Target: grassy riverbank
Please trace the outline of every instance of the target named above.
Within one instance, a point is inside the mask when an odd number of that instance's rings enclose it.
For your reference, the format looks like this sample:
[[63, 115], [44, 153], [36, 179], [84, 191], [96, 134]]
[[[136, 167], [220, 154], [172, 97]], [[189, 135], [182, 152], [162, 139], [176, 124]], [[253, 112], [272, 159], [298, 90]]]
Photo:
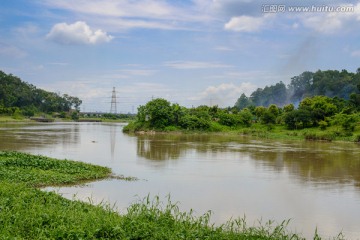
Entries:
[[287, 140], [303, 140], [326, 141], [360, 142], [360, 128], [356, 129], [352, 132], [345, 131], [338, 126], [329, 126], [326, 130], [322, 130], [318, 127], [295, 130], [290, 130], [281, 125], [266, 125], [258, 123], [255, 123], [248, 127], [233, 127], [221, 126], [216, 123], [208, 130], [186, 130], [178, 128], [169, 128], [160, 130], [148, 128], [149, 129], [136, 127], [136, 122], [132, 122], [124, 127], [124, 132], [137, 133], [161, 133], [184, 134], [211, 134], [234, 135], [245, 135], [257, 138], [264, 139]]
[[[72, 201], [64, 198], [52, 192], [45, 192], [35, 188], [41, 186], [71, 184], [79, 182], [104, 178], [110, 176], [110, 169], [93, 165], [70, 161], [50, 159], [50, 158], [14, 152], [0, 152], [0, 239], [7, 239], [138, 239], [255, 239], [303, 239], [298, 235], [287, 232], [285, 222], [277, 226], [267, 224], [257, 227], [247, 227], [245, 220], [241, 219], [216, 227], [209, 224], [209, 214], [199, 217], [195, 217], [190, 213], [181, 213], [176, 205], [169, 201], [166, 205], [160, 204], [158, 197], [153, 200], [148, 199], [130, 206], [127, 213], [123, 215], [118, 214], [113, 208], [105, 204], [101, 204], [96, 206], [79, 201]], [[314, 239], [321, 239], [316, 235]]]

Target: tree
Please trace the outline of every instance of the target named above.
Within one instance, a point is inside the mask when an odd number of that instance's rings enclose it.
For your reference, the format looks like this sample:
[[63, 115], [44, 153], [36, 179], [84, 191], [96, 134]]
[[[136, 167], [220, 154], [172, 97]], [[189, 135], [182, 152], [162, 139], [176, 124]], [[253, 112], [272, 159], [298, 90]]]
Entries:
[[272, 104], [268, 107], [268, 111], [276, 117], [279, 115], [279, 111], [278, 107], [274, 104]]
[[289, 105], [285, 105], [283, 108], [283, 109], [285, 113], [293, 111], [295, 108], [293, 104], [287, 104]]
[[73, 105], [77, 111], [82, 102], [79, 98], [70, 96], [66, 94], [62, 96], [56, 93], [50, 92], [37, 88], [31, 84], [22, 81], [21, 79], [9, 74], [8, 75], [1, 71], [0, 72], [0, 104], [6, 108], [17, 107], [27, 115], [29, 116], [36, 112], [40, 111], [48, 113], [53, 112], [69, 111]]
[[307, 71], [305, 72], [304, 72], [298, 76], [294, 76], [291, 80], [291, 81], [288, 87], [289, 89], [290, 96], [289, 97], [292, 102], [296, 102], [299, 103], [305, 96], [309, 94], [313, 80], [313, 77], [314, 73]]
[[325, 120], [325, 117], [330, 117], [336, 114], [338, 111], [337, 107], [333, 103], [333, 99], [325, 96], [314, 96], [314, 97], [302, 99], [304, 100], [300, 103], [299, 108], [300, 109], [306, 110], [312, 113], [312, 119], [315, 124], [315, 125], [320, 121]]
[[150, 123], [150, 127], [161, 129], [166, 128], [164, 127], [169, 126], [173, 123], [173, 119], [172, 108], [170, 104], [171, 103], [166, 100], [161, 98], [157, 98], [149, 102], [145, 105], [145, 112], [148, 117]]
[[265, 124], [275, 124], [276, 122], [276, 117], [272, 112], [267, 109], [263, 114], [261, 120], [262, 123]]
[[284, 122], [288, 129], [297, 129], [298, 127], [303, 128], [309, 127], [311, 125], [312, 117], [310, 111], [309, 111], [305, 109], [300, 109], [298, 110], [294, 110], [286, 113], [284, 117]]
[[235, 107], [240, 110], [241, 110], [249, 106], [250, 104], [251, 106], [251, 102], [247, 96], [243, 93], [242, 92], [241, 96], [240, 96], [235, 104]]
[[259, 106], [255, 108], [254, 111], [256, 116], [259, 121], [261, 121], [261, 119], [263, 115], [267, 109], [266, 108], [262, 106]]

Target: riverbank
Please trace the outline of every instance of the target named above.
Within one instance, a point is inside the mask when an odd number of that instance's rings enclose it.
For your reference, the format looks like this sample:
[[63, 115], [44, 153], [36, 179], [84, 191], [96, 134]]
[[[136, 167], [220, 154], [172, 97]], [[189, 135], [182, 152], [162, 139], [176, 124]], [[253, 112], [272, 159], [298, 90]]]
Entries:
[[99, 122], [118, 123], [126, 123], [130, 121], [131, 120], [123, 119], [116, 119], [96, 118], [80, 118], [76, 121], [72, 120], [73, 119], [55, 118], [39, 118], [41, 117], [35, 118], [31, 118], [21, 117], [15, 118], [12, 116], [0, 116], [0, 123], [22, 123], [41, 122], [50, 122], [48, 123], [55, 122]]
[[152, 135], [153, 134], [210, 134], [233, 135], [244, 135], [262, 139], [287, 140], [301, 140], [322, 141], [326, 141], [330, 142], [334, 141], [349, 142], [353, 142], [357, 143], [360, 142], [360, 129], [356, 129], [351, 132], [342, 130], [340, 126], [331, 126], [324, 130], [318, 128], [308, 128], [296, 130], [290, 130], [281, 125], [267, 125], [256, 123], [253, 124], [249, 127], [243, 127], [233, 128], [221, 126], [221, 128], [216, 128], [204, 131], [202, 130], [187, 130], [176, 128], [163, 129], [163, 130], [135, 128], [134, 123], [132, 123], [122, 129], [127, 133], [146, 134]]
[[[317, 127], [315, 128], [308, 128], [296, 130], [290, 130], [281, 125], [267, 125], [256, 123], [253, 124], [249, 127], [238, 127], [238, 128], [222, 126], [213, 128], [209, 130], [187, 130], [176, 128], [168, 128], [161, 130], [136, 128], [131, 120], [116, 119], [118, 120], [97, 118], [81, 118], [77, 121], [56, 118], [53, 122], [88, 122], [121, 123], [130, 123], [123, 128], [124, 132], [140, 134], [140, 135], [147, 134], [211, 134], [234, 135], [244, 135], [262, 139], [287, 140], [301, 140], [322, 141], [326, 141], [330, 142], [335, 141], [360, 143], [360, 128], [356, 128], [353, 132], [345, 131], [339, 126], [331, 126], [324, 130]], [[37, 122], [28, 118], [16, 119], [9, 116], [0, 116], [0, 123], [33, 123]]]
[[[303, 239], [300, 235], [292, 234], [286, 230], [286, 222], [276, 226], [269, 223], [256, 227], [248, 227], [244, 219], [239, 219], [217, 227], [210, 225], [210, 213], [198, 218], [188, 213], [181, 213], [176, 204], [171, 203], [161, 204], [158, 198], [152, 200], [148, 198], [143, 201], [129, 206], [127, 214], [119, 215], [114, 208], [105, 203], [95, 206], [88, 203], [67, 200], [55, 193], [41, 191], [37, 187], [53, 185], [74, 184], [81, 182], [105, 178], [110, 176], [111, 172], [108, 168], [72, 161], [59, 160], [15, 152], [0, 152], [0, 219], [1, 223], [0, 234], [1, 239], [94, 239], [100, 238], [113, 239], [258, 239]], [[315, 239], [320, 239], [317, 235]]]

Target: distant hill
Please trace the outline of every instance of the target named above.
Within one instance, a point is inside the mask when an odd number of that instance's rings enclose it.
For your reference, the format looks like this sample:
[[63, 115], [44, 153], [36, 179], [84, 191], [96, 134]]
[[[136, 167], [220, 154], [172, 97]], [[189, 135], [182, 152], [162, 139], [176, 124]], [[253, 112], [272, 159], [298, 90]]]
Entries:
[[292, 78], [290, 83], [287, 87], [283, 82], [276, 83], [275, 85], [267, 86], [264, 88], [259, 88], [250, 95], [249, 97], [244, 94], [241, 95], [235, 104], [235, 108], [242, 109], [249, 106], [268, 106], [271, 104], [275, 104], [279, 106], [283, 106], [287, 104], [292, 103], [297, 106], [302, 99], [313, 96], [320, 95], [331, 97], [337, 97], [345, 99], [349, 99], [351, 93], [359, 93], [358, 85], [360, 85], [360, 68], [358, 68], [356, 73], [349, 72], [346, 70], [339, 71], [335, 70], [331, 70], [323, 71], [319, 70], [315, 73], [307, 71], [299, 75]]
[[64, 112], [68, 111], [72, 108], [78, 109], [82, 102], [79, 98], [70, 96], [66, 94], [61, 96], [56, 93], [50, 92], [37, 88], [33, 85], [23, 81], [19, 78], [11, 74], [7, 74], [1, 71], [0, 72], [0, 113], [5, 113], [7, 109], [12, 109], [17, 108], [21, 110], [25, 113], [29, 113], [28, 115], [33, 115], [30, 113], [36, 112], [42, 112], [46, 113], [57, 112]]

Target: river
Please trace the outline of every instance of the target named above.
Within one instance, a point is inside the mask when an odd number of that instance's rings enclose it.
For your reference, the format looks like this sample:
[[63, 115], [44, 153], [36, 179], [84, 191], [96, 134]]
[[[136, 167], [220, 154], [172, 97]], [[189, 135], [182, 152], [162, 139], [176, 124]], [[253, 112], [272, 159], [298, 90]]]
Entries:
[[122, 133], [123, 124], [109, 123], [52, 123], [48, 124], [0, 124], [0, 150], [13, 150], [44, 155], [61, 159], [71, 159], [110, 167], [115, 174], [137, 177], [139, 181], [106, 180], [95, 182], [82, 186], [56, 188], [55, 191], [70, 199], [74, 198], [97, 203], [103, 201], [113, 203], [120, 212], [124, 213], [129, 205], [147, 196], [153, 197], [157, 195], [166, 203], [168, 194], [173, 202], [179, 202], [180, 209], [184, 211], [194, 210], [195, 214], [200, 215], [211, 209], [212, 213], [211, 220], [217, 224], [223, 223], [231, 218], [246, 217], [248, 225], [257, 224], [261, 218], [263, 223], [270, 219], [280, 223], [284, 220], [291, 219], [289, 229], [308, 238], [313, 237], [316, 227], [319, 234], [325, 238], [335, 236], [342, 231], [347, 239], [360, 239], [360, 145], [353, 143], [330, 143], [326, 142], [266, 140], [234, 135], [226, 136], [219, 134], [177, 134], [131, 135]]

